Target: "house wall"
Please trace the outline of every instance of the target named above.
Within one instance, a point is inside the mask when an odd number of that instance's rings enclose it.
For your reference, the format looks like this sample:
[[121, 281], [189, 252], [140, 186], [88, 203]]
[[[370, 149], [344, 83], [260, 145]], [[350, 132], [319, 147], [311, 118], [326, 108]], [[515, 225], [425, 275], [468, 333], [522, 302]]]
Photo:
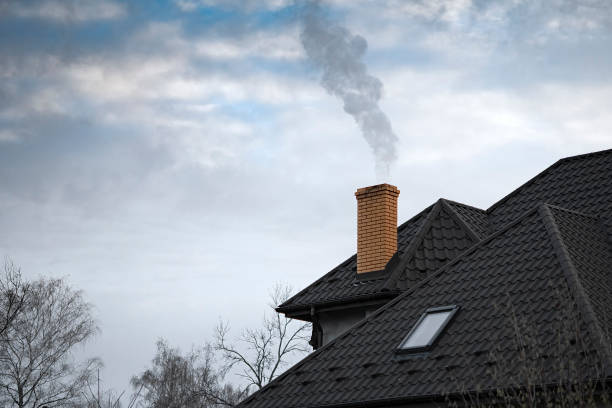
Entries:
[[320, 312], [318, 315], [319, 323], [322, 330], [322, 345], [324, 345], [331, 341], [349, 329], [376, 309], [378, 307], [369, 307], [367, 308], [355, 308], [325, 312]]

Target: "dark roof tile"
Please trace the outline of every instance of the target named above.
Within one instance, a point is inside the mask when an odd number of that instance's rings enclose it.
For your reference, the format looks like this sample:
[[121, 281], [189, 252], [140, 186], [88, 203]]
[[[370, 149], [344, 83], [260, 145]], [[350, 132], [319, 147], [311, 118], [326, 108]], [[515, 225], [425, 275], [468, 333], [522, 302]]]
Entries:
[[[583, 242], [573, 243], [572, 230], [586, 229], [590, 237], [587, 242], [601, 244], [601, 236], [590, 219], [579, 219], [542, 206], [529, 212], [487, 239], [476, 244], [338, 338], [315, 352], [273, 382], [288, 386], [254, 394], [242, 405], [271, 408], [310, 407], [342, 403], [358, 403], [395, 398], [404, 399], [507, 386], [520, 382], [521, 365], [535, 364], [542, 369], [542, 381], [557, 381], [562, 372], [557, 365], [569, 355], [580, 355], [584, 378], [599, 376], [599, 363], [610, 357], [602, 353], [590, 325], [582, 319], [584, 313], [576, 313], [583, 298], [563, 264], [567, 263], [559, 249], [559, 239], [563, 239], [570, 257], [586, 259], [582, 252], [587, 250]], [[401, 361], [394, 350], [426, 308], [456, 303], [460, 309], [435, 346], [435, 351]], [[554, 346], [574, 318], [583, 336], [561, 348]], [[517, 358], [517, 348], [531, 340], [547, 353], [533, 354], [527, 348], [528, 360]], [[331, 366], [336, 367], [342, 379], [328, 380]], [[599, 269], [586, 263], [587, 273], [597, 276]], [[294, 371], [304, 372], [297, 380]], [[306, 375], [313, 382], [303, 382]], [[373, 371], [385, 374], [372, 376]], [[550, 225], [558, 225], [558, 232]], [[373, 363], [366, 366], [364, 360]]]
[[612, 217], [612, 149], [588, 154], [565, 158], [560, 160], [496, 203], [487, 210], [490, 228], [492, 232], [497, 230], [522, 215], [528, 210], [539, 203], [544, 203], [599, 216], [607, 218]]
[[597, 217], [556, 207], [549, 207], [564, 247], [577, 274], [589, 305], [592, 309], [602, 333], [609, 343], [612, 338], [612, 301], [610, 297], [612, 293], [612, 256], [610, 245], [603, 225]]
[[420, 228], [421, 239], [413, 241], [413, 247], [404, 254], [402, 263], [390, 278], [386, 285], [388, 289], [404, 290], [414, 285], [425, 278], [431, 273], [477, 242], [477, 238], [456, 216], [450, 207], [441, 200], [433, 208], [426, 223]]
[[481, 239], [487, 236], [489, 232], [488, 218], [486, 211], [464, 204], [448, 200], [445, 200], [449, 205], [478, 236]]

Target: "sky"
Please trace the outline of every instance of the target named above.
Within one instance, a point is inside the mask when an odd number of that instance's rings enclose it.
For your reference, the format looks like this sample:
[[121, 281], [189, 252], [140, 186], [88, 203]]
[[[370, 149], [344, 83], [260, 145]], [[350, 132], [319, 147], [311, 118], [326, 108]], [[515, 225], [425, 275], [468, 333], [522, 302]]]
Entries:
[[[242, 328], [256, 327], [267, 306], [269, 289], [279, 281], [299, 290], [353, 254], [356, 247], [356, 188], [377, 184], [374, 155], [354, 119], [344, 111], [342, 101], [321, 86], [322, 68], [310, 59], [300, 40], [305, 2], [287, 0], [177, 0], [173, 1], [65, 0], [0, 0], [0, 256], [11, 258], [27, 277], [62, 277], [91, 303], [102, 332], [80, 352], [104, 360], [103, 379], [110, 388], [129, 390], [128, 380], [149, 366], [158, 337], [185, 350], [210, 340], [219, 318], [229, 321], [236, 335]], [[386, 180], [399, 188], [399, 221], [404, 221], [441, 197], [485, 209], [561, 157], [612, 148], [612, 2], [605, 0], [349, 0], [330, 0], [319, 3], [325, 19], [368, 41], [361, 60], [383, 85], [379, 104], [397, 137], [396, 156]]]

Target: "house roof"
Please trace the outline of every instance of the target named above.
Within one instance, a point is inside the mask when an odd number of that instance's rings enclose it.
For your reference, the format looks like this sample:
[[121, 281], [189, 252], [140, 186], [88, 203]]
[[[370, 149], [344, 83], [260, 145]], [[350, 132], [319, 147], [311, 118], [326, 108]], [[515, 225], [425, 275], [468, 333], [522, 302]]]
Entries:
[[[311, 354], [242, 403], [241, 407], [315, 407], [386, 406], [442, 398], [468, 392], [524, 385], [525, 375], [538, 375], [528, 380], [545, 385], [561, 381], [568, 370], [563, 364], [576, 363], [575, 375], [584, 378], [612, 378], [612, 149], [560, 160], [485, 211], [462, 204], [441, 199], [398, 228], [401, 255], [394, 270], [378, 279], [362, 282], [355, 280], [353, 256], [283, 305], [312, 305], [332, 299], [340, 303], [356, 294], [401, 293], [340, 336]], [[400, 343], [425, 311], [431, 307], [455, 305], [460, 308], [429, 353], [406, 355], [396, 352]]]
[[[369, 406], [383, 402], [388, 405], [481, 390], [521, 385], [523, 373], [537, 373], [536, 381], [546, 384], [558, 382], [567, 371], [560, 367], [573, 355], [578, 379], [612, 377], [612, 358], [610, 354], [609, 321], [611, 267], [610, 244], [599, 217], [540, 203], [486, 238], [481, 240], [334, 340], [309, 355], [275, 380], [243, 402], [240, 407], [312, 407]], [[401, 341], [429, 307], [455, 305], [460, 309], [430, 352], [416, 355], [403, 355], [396, 352]], [[525, 351], [527, 357], [521, 360], [519, 350]]]
[[[398, 255], [402, 261], [391, 274], [381, 274], [376, 279], [364, 280], [358, 279], [356, 272], [356, 254], [348, 259], [279, 306], [277, 311], [293, 314], [300, 311], [307, 314], [312, 306], [319, 307], [332, 304], [350, 303], [367, 298], [391, 298], [408, 287], [406, 280], [414, 282], [427, 276], [427, 272], [442, 265], [460, 253], [466, 242], [459, 243], [453, 248], [448, 247], [450, 240], [440, 241], [432, 236], [429, 242], [417, 247], [415, 241], [427, 234], [433, 223], [448, 223], [443, 219], [432, 220], [432, 214], [437, 206], [444, 204], [444, 211], [440, 216], [453, 219], [474, 243], [499, 230], [539, 203], [546, 203], [590, 214], [595, 214], [602, 218], [606, 230], [612, 240], [612, 149], [561, 159], [500, 200], [485, 211], [462, 203], [441, 199], [398, 227]], [[423, 250], [426, 246], [435, 243], [437, 250]], [[448, 256], [440, 257], [440, 250], [446, 251]], [[424, 273], [422, 264], [428, 265]], [[420, 269], [420, 274], [413, 272]]]

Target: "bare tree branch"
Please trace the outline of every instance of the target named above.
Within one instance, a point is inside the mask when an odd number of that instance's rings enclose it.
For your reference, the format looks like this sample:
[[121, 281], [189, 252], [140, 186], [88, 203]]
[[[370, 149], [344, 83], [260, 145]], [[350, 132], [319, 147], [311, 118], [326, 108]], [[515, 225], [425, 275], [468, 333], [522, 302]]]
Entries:
[[[220, 321], [215, 331], [215, 349], [221, 352], [225, 363], [225, 370], [238, 370], [237, 375], [245, 379], [247, 392], [251, 387], [260, 389], [279, 375], [284, 367], [288, 366], [290, 358], [308, 351], [307, 334], [311, 324], [289, 318], [274, 311], [274, 316], [264, 315], [261, 326], [256, 329], [244, 329], [235, 343], [228, 343], [228, 336], [230, 329], [228, 322]], [[291, 294], [291, 288], [286, 285], [276, 284], [270, 294], [270, 304], [272, 308], [288, 299]]]
[[[83, 408], [123, 408], [121, 401], [126, 391], [123, 391], [117, 395], [113, 390], [104, 390], [101, 386], [100, 372], [98, 368], [96, 378], [90, 378], [87, 382], [87, 390], [82, 392], [85, 402]], [[143, 386], [141, 386], [134, 391], [129, 400], [126, 408], [134, 408], [136, 405], [141, 394]], [[92, 388], [91, 381], [96, 380], [95, 390]]]
[[22, 310], [30, 285], [22, 280], [20, 269], [15, 266], [9, 259], [5, 259], [4, 268], [0, 280], [0, 336], [2, 336], [16, 318], [18, 313]]
[[0, 387], [11, 401], [19, 408], [65, 406], [80, 398], [89, 377], [99, 364], [98, 360], [91, 360], [78, 365], [71, 356], [75, 347], [88, 341], [98, 330], [90, 312], [92, 306], [83, 300], [81, 292], [73, 290], [61, 279], [40, 279], [29, 284], [22, 298], [19, 311], [0, 335]]
[[223, 383], [225, 371], [215, 369], [213, 348], [207, 345], [200, 349], [194, 349], [184, 355], [177, 349], [169, 347], [164, 340], [159, 340], [157, 344], [157, 353], [153, 361], [153, 366], [138, 376], [132, 378], [133, 388], [142, 390], [142, 399], [139, 406], [151, 408], [202, 408], [231, 407], [237, 404], [244, 396], [242, 391]]

